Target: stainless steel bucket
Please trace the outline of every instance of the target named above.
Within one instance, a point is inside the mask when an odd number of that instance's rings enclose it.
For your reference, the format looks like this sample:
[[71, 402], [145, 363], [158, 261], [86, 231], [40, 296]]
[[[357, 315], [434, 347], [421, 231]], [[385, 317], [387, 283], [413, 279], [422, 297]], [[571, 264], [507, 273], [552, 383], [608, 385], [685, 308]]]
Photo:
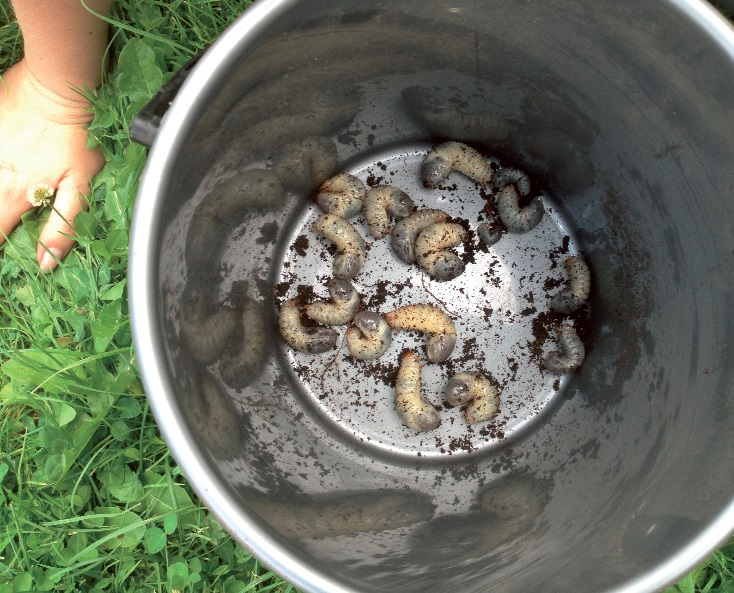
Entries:
[[[236, 539], [298, 588], [311, 592], [651, 592], [667, 586], [709, 555], [734, 528], [734, 317], [732, 291], [734, 284], [734, 31], [711, 7], [696, 1], [595, 2], [541, 1], [258, 1], [218, 40], [192, 69], [156, 134], [137, 200], [131, 247], [130, 300], [137, 355], [153, 411], [174, 456], [202, 500]], [[452, 373], [470, 366], [491, 374], [502, 388], [499, 416], [481, 427], [462, 424], [460, 410], [441, 408], [443, 423], [434, 433], [414, 434], [400, 424], [390, 403], [401, 349], [422, 348], [421, 338], [405, 333], [379, 362], [358, 363], [341, 347], [321, 356], [294, 352], [279, 338], [275, 318], [288, 297], [324, 298], [334, 249], [309, 229], [317, 211], [311, 197], [319, 181], [302, 141], [316, 136], [329, 142], [332, 172], [348, 171], [369, 184], [390, 183], [407, 191], [422, 207], [441, 207], [475, 230], [494, 198], [457, 174], [436, 192], [424, 189], [417, 172], [427, 151], [446, 139], [467, 142], [501, 165], [526, 171], [546, 210], [543, 222], [531, 233], [505, 236], [490, 249], [477, 244], [463, 252], [467, 271], [454, 282], [438, 282], [395, 259], [384, 242], [369, 239], [366, 265], [354, 281], [366, 307], [382, 312], [406, 302], [429, 302], [449, 312], [460, 328], [456, 354], [445, 364], [424, 366], [424, 391], [438, 405], [442, 387]], [[593, 286], [588, 306], [572, 317], [586, 345], [587, 359], [578, 371], [561, 377], [545, 374], [538, 362], [565, 318], [550, 313], [547, 298], [564, 281], [560, 262], [568, 253], [581, 253], [591, 269]], [[360, 217], [354, 224], [369, 237]]]

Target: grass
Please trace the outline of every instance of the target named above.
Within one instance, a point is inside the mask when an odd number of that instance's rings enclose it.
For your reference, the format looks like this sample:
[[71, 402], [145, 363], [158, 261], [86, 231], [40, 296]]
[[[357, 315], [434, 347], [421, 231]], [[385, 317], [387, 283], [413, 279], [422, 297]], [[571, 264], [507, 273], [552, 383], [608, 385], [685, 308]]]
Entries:
[[[128, 128], [135, 114], [179, 67], [214, 40], [249, 3], [230, 0], [119, 0], [111, 17], [111, 70], [105, 85], [92, 96], [95, 116], [90, 126], [90, 140], [102, 147], [107, 165], [94, 181], [89, 210], [75, 220], [80, 243], [55, 275], [40, 275], [35, 262], [35, 243], [44, 215], [30, 212], [3, 248], [0, 261], [0, 593], [31, 591], [71, 591], [285, 593], [295, 590], [263, 566], [230, 538], [197, 500], [163, 442], [149, 410], [135, 362], [126, 299], [126, 274], [131, 211], [147, 150], [129, 141]], [[676, 585], [668, 593], [720, 593], [734, 590], [734, 544], [729, 544]], [[0, 0], [0, 70], [4, 70], [22, 54], [22, 41], [7, 0]]]
[[[103, 88], [93, 97], [95, 114], [89, 139], [102, 147], [107, 164], [94, 181], [90, 210], [75, 220], [80, 242], [59, 271], [50, 277], [40, 274], [35, 263], [35, 241], [43, 221], [37, 212], [30, 213], [5, 245], [0, 262], [0, 593], [31, 591], [287, 592], [295, 590], [268, 570], [229, 537], [197, 500], [169, 453], [150, 414], [134, 359], [125, 289], [131, 209], [147, 151], [129, 140], [128, 127], [133, 117], [165, 80], [191, 57], [209, 45], [249, 3], [220, 0], [203, 1], [129, 2], [117, 2], [112, 16], [111, 71]], [[22, 55], [22, 41], [7, 0], [0, 0], [0, 70], [4, 70]]]

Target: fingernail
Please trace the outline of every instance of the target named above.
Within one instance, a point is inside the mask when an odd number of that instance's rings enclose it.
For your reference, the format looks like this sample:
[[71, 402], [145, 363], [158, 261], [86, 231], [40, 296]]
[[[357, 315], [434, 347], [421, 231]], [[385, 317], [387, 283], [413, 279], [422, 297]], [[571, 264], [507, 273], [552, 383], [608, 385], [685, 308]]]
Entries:
[[57, 260], [61, 260], [63, 256], [63, 253], [61, 249], [55, 247], [51, 247], [44, 251], [40, 261], [40, 268], [43, 273], [49, 273], [57, 266]]

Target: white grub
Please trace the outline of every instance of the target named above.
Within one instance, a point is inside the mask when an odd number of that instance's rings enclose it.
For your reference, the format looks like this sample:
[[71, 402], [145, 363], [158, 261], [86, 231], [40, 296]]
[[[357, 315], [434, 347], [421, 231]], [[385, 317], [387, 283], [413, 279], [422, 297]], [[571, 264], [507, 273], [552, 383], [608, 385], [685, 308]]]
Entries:
[[467, 232], [460, 224], [444, 222], [431, 225], [420, 232], [415, 241], [415, 251], [417, 263], [432, 276], [440, 280], [451, 280], [459, 276], [464, 270], [464, 263], [457, 254], [449, 251], [450, 247], [455, 247], [467, 239]]
[[322, 214], [313, 224], [312, 229], [333, 242], [337, 248], [333, 269], [333, 273], [337, 278], [350, 279], [357, 275], [363, 266], [366, 258], [366, 248], [364, 240], [351, 223], [335, 214]]
[[544, 357], [543, 362], [546, 369], [555, 374], [564, 374], [579, 368], [585, 359], [585, 348], [574, 327], [566, 323], [561, 329], [558, 342], [560, 346], [560, 350], [553, 351]]
[[453, 376], [446, 386], [444, 393], [446, 403], [451, 406], [463, 405], [471, 401], [464, 411], [464, 417], [468, 423], [484, 422], [495, 416], [499, 408], [499, 401], [498, 390], [488, 377], [480, 373], [472, 372], [460, 372]]
[[337, 150], [333, 141], [325, 136], [310, 136], [301, 140], [288, 144], [274, 160], [271, 170], [278, 176], [284, 186], [294, 191], [303, 192], [309, 192], [324, 182], [337, 168]]
[[440, 415], [433, 405], [421, 394], [421, 363], [416, 353], [406, 352], [401, 362], [398, 372], [395, 389], [395, 407], [400, 418], [407, 427], [418, 432], [428, 431], [434, 429], [440, 425]]
[[459, 372], [452, 377], [447, 384], [444, 390], [444, 398], [446, 403], [450, 406], [460, 406], [465, 404], [472, 400], [474, 395], [472, 389], [475, 379], [475, 373], [469, 372]]
[[493, 183], [498, 189], [502, 189], [511, 184], [515, 185], [517, 190], [521, 196], [526, 196], [530, 193], [531, 187], [529, 178], [523, 171], [513, 168], [505, 168], [503, 167], [494, 172], [494, 176]]
[[416, 206], [407, 193], [400, 189], [389, 185], [378, 185], [367, 191], [364, 199], [363, 214], [368, 224], [371, 234], [377, 239], [381, 239], [390, 232], [390, 215], [401, 218], [408, 216], [416, 210]]
[[311, 319], [324, 325], [333, 326], [347, 325], [358, 311], [361, 303], [360, 295], [348, 280], [339, 278], [331, 278], [328, 283], [328, 288], [331, 300], [307, 304], [304, 308], [305, 314]]
[[569, 313], [577, 309], [587, 301], [590, 293], [591, 285], [591, 276], [589, 268], [583, 259], [579, 256], [570, 256], [564, 260], [564, 265], [569, 279], [569, 283], [568, 287], [558, 293], [551, 298], [550, 305], [551, 309], [564, 313]]
[[415, 242], [419, 233], [430, 225], [447, 221], [449, 217], [444, 211], [436, 209], [424, 209], [418, 210], [396, 222], [391, 233], [391, 246], [395, 254], [405, 263], [411, 264], [416, 262], [415, 247]]
[[238, 333], [237, 340], [229, 340], [228, 347], [222, 355], [219, 362], [219, 370], [220, 376], [225, 383], [235, 389], [241, 389], [252, 383], [260, 374], [266, 362], [271, 349], [271, 335], [270, 318], [262, 305], [253, 299], [248, 298], [242, 303], [240, 322], [242, 331]]
[[303, 327], [300, 308], [297, 299], [291, 299], [282, 305], [278, 320], [278, 325], [281, 335], [288, 345], [300, 352], [315, 354], [321, 353], [334, 349], [338, 336], [335, 330], [323, 327]]
[[205, 365], [213, 363], [224, 352], [228, 339], [236, 327], [239, 313], [233, 309], [220, 307], [210, 312], [204, 311], [201, 301], [183, 308], [181, 319], [181, 329], [184, 339], [188, 346], [189, 351], [196, 361]]
[[519, 206], [519, 195], [516, 189], [513, 185], [508, 185], [497, 194], [496, 201], [496, 208], [500, 219], [510, 233], [521, 233], [529, 231], [539, 224], [543, 217], [544, 213], [544, 208], [541, 202], [536, 198], [523, 208]]
[[336, 215], [346, 220], [355, 216], [362, 210], [366, 190], [363, 182], [358, 178], [350, 174], [340, 173], [323, 182], [316, 197], [316, 203], [324, 213]]
[[429, 188], [435, 188], [443, 182], [453, 170], [460, 172], [482, 186], [491, 182], [493, 172], [488, 161], [478, 151], [467, 145], [459, 142], [449, 141], [438, 146], [427, 154], [421, 166], [421, 179], [424, 185]]
[[373, 360], [378, 358], [388, 349], [392, 342], [392, 334], [390, 326], [378, 313], [370, 311], [363, 311], [356, 314], [353, 325], [346, 330], [346, 341], [351, 355], [355, 358], [362, 360]]
[[493, 225], [488, 222], [484, 222], [478, 226], [476, 232], [482, 242], [488, 247], [492, 246], [499, 241], [504, 233], [502, 229]]
[[427, 358], [429, 362], [438, 363], [447, 360], [455, 347], [457, 336], [455, 326], [449, 315], [434, 306], [426, 304], [414, 304], [403, 306], [384, 315], [387, 322], [395, 330], [418, 331], [427, 335]]

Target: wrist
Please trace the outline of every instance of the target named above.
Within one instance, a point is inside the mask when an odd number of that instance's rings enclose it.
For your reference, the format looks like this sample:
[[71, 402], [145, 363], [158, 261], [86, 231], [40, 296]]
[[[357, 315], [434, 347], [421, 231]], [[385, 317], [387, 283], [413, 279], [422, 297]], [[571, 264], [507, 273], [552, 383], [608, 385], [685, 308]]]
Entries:
[[64, 94], [58, 92], [57, 88], [45, 83], [31, 71], [25, 59], [23, 59], [7, 72], [6, 77], [13, 75], [18, 77], [19, 99], [29, 105], [33, 106], [45, 120], [56, 124], [76, 126], [81, 126], [90, 122], [93, 117], [89, 100], [71, 88]]
[[92, 90], [101, 84], [108, 40], [108, 24], [101, 16], [109, 12], [112, 0], [11, 0], [24, 41], [25, 62], [29, 70], [44, 89], [51, 91], [55, 97], [76, 101], [80, 99], [76, 90], [87, 86]]

